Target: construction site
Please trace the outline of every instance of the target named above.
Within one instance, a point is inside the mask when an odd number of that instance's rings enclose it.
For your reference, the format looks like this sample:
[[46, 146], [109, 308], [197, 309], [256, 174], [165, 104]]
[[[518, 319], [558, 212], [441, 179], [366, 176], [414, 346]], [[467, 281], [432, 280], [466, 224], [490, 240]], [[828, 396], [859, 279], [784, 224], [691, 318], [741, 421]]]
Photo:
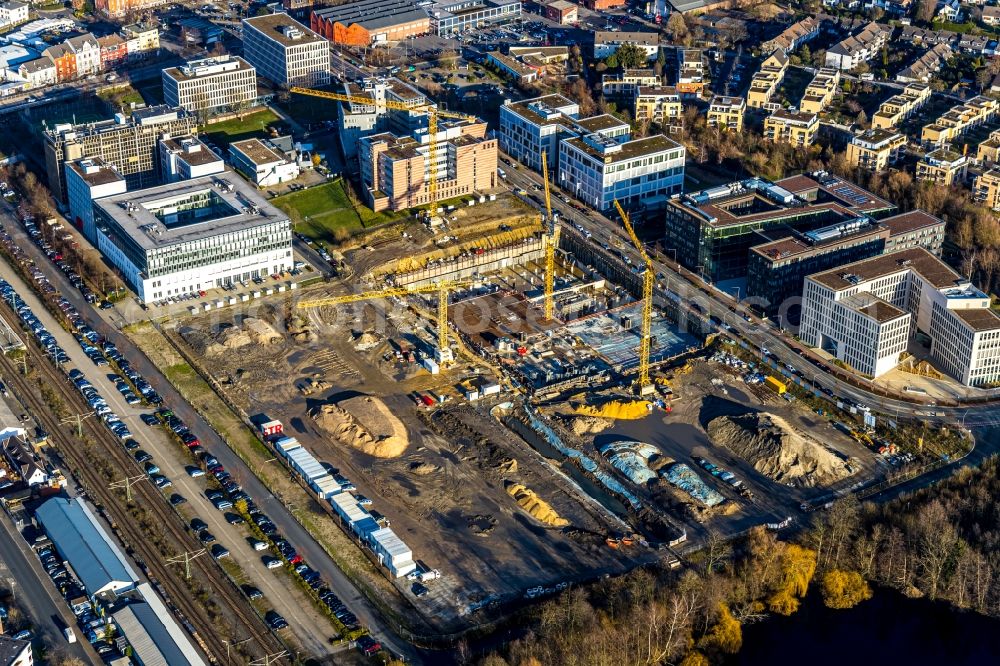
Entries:
[[446, 207], [404, 225], [375, 232], [339, 253], [339, 278], [236, 312], [219, 310], [182, 319], [165, 331], [245, 414], [267, 413], [342, 482], [348, 482], [382, 527], [390, 525], [422, 567], [442, 574], [418, 600], [403, 577], [391, 582], [431, 626], [452, 632], [488, 618], [512, 600], [541, 596], [575, 582], [621, 573], [644, 563], [678, 564], [686, 548], [704, 541], [709, 529], [731, 535], [754, 525], [782, 523], [803, 503], [874, 473], [877, 462], [865, 448], [805, 408], [746, 378], [747, 371], [718, 350], [725, 345], [703, 334], [704, 322], [652, 303], [652, 271], [612, 275], [577, 257], [580, 238], [565, 237], [551, 221], [509, 194]]

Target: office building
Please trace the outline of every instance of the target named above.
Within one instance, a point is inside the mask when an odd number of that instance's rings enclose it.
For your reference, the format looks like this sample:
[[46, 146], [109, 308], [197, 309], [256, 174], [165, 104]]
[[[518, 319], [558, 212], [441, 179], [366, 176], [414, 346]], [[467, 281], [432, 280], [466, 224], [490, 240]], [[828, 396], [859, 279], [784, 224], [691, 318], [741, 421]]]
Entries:
[[519, 20], [522, 12], [522, 0], [432, 0], [432, 4], [425, 8], [430, 17], [430, 32], [442, 37], [446, 37], [469, 31]]
[[136, 110], [129, 115], [119, 113], [111, 120], [77, 125], [57, 124], [44, 132], [44, 149], [49, 188], [58, 203], [67, 203], [64, 163], [88, 157], [100, 157], [106, 164], [114, 166], [126, 179], [130, 189], [138, 189], [159, 182], [156, 153], [158, 140], [165, 136], [187, 136], [197, 132], [197, 121], [194, 115], [182, 110], [163, 105]]
[[797, 50], [801, 46], [818, 36], [820, 31], [820, 23], [816, 18], [807, 17], [790, 25], [776, 37], [761, 44], [761, 50], [764, 54], [779, 49], [786, 53]]
[[431, 22], [428, 12], [412, 0], [357, 0], [334, 6], [314, 9], [310, 15], [310, 26], [318, 34], [337, 44], [366, 47], [376, 44], [399, 41], [407, 38], [429, 34]]
[[973, 193], [974, 199], [979, 202], [994, 210], [1000, 210], [1000, 169], [993, 168], [977, 176], [974, 182]]
[[930, 99], [932, 91], [929, 85], [922, 83], [909, 83], [901, 94], [892, 96], [880, 104], [880, 108], [872, 117], [872, 128], [883, 129], [890, 129], [895, 127], [901, 122], [909, 117], [918, 110]]
[[873, 128], [853, 137], [847, 147], [846, 156], [847, 161], [852, 167], [875, 173], [879, 172], [894, 164], [903, 156], [907, 140], [904, 134], [890, 130]]
[[226, 55], [190, 61], [181, 66], [162, 70], [162, 84], [165, 103], [173, 107], [180, 107], [193, 112], [206, 114], [236, 110], [250, 106], [257, 98], [256, 70], [242, 58]]
[[784, 50], [777, 49], [761, 63], [759, 70], [753, 76], [746, 98], [748, 107], [775, 111], [778, 107], [777, 103], [772, 103], [771, 100], [784, 78], [788, 65], [788, 59]]
[[717, 127], [725, 131], [742, 132], [744, 113], [746, 109], [746, 101], [741, 97], [717, 96], [713, 97], [710, 103], [706, 118], [708, 126]]
[[518, 82], [527, 83], [533, 82], [537, 79], [539, 74], [538, 70], [525, 64], [510, 56], [497, 51], [487, 53], [486, 62], [500, 72], [500, 74]]
[[288, 160], [285, 155], [273, 147], [267, 142], [255, 138], [234, 142], [229, 147], [230, 162], [233, 168], [259, 188], [269, 187], [293, 180], [299, 176], [300, 170], [298, 164], [294, 161]]
[[497, 169], [497, 140], [486, 136], [486, 122], [478, 120], [458, 120], [439, 118], [433, 155], [427, 128], [421, 128], [401, 137], [389, 132], [362, 137], [357, 144], [362, 183], [368, 198], [367, 204], [375, 210], [402, 210], [431, 202], [429, 187], [431, 159], [435, 164], [437, 201], [489, 190], [496, 187]]
[[624, 44], [633, 44], [644, 51], [648, 61], [657, 58], [659, 51], [659, 32], [594, 31], [594, 58], [602, 60], [617, 52], [618, 48]]
[[134, 291], [141, 302], [151, 302], [282, 272], [292, 267], [291, 230], [288, 218], [233, 172], [220, 175], [202, 177], [106, 197], [95, 201], [94, 207], [99, 249]]
[[773, 183], [756, 178], [686, 194], [667, 202], [665, 247], [675, 250], [678, 262], [712, 282], [745, 277], [747, 273], [748, 251], [762, 240], [758, 232], [785, 228], [800, 232], [841, 224], [863, 216], [878, 220], [894, 211], [893, 205], [849, 182], [821, 172], [795, 176]]
[[770, 114], [764, 121], [764, 138], [779, 143], [786, 143], [796, 146], [808, 146], [812, 144], [816, 136], [819, 126], [818, 117], [814, 114], [787, 111], [783, 109], [778, 109]]
[[683, 108], [681, 97], [673, 86], [638, 86], [635, 91], [633, 106], [633, 116], [637, 122], [648, 121], [656, 123], [670, 133], [674, 133], [683, 129]]
[[561, 138], [579, 135], [576, 123], [579, 113], [579, 105], [563, 95], [554, 94], [514, 103], [507, 102], [500, 107], [500, 130], [498, 134], [500, 149], [536, 171], [541, 171], [541, 153], [545, 152], [550, 172], [554, 172], [558, 158], [558, 143]]
[[99, 157], [94, 157], [67, 162], [65, 166], [66, 171], [65, 176], [70, 216], [74, 224], [93, 245], [97, 239], [94, 225], [93, 200], [114, 194], [121, 194], [127, 191], [126, 179], [112, 166]]
[[819, 114], [831, 103], [838, 89], [840, 78], [840, 70], [826, 67], [819, 69], [806, 89], [800, 102], [799, 109], [802, 113], [813, 114]]
[[684, 48], [677, 51], [678, 70], [677, 75], [677, 89], [683, 96], [700, 97], [705, 87], [705, 71], [703, 53], [700, 49], [694, 49]]
[[967, 386], [991, 385], [1000, 379], [1000, 317], [990, 309], [990, 298], [933, 255], [920, 247], [868, 259], [809, 276], [805, 280], [799, 337], [806, 344], [823, 349], [853, 369], [867, 376], [878, 377], [895, 368], [906, 351], [911, 337], [920, 331], [931, 339], [930, 360], [935, 366]]
[[575, 24], [578, 20], [578, 5], [564, 0], [553, 0], [543, 5], [544, 15], [550, 20], [562, 25], [568, 25]]
[[943, 146], [926, 154], [916, 163], [916, 179], [927, 181], [943, 186], [950, 186], [956, 183], [963, 183], [966, 178], [969, 161], [966, 156]]
[[427, 100], [423, 93], [396, 78], [383, 79], [366, 79], [359, 83], [351, 82], [343, 83], [342, 93], [351, 97], [370, 100], [370, 105], [359, 102], [342, 102], [336, 105], [340, 128], [338, 134], [345, 157], [352, 158], [357, 155], [357, 142], [360, 137], [376, 132], [389, 131], [398, 134], [405, 134], [421, 126], [426, 127], [426, 114], [396, 110], [388, 107], [385, 102], [415, 108], [427, 105]]
[[267, 78], [277, 85], [312, 87], [327, 85], [330, 81], [330, 58], [329, 43], [322, 37], [285, 14], [278, 13], [243, 19], [243, 35], [244, 57], [256, 70], [259, 75]]
[[943, 114], [935, 121], [924, 126], [921, 130], [921, 144], [930, 147], [941, 147], [956, 140], [972, 129], [993, 120], [1000, 109], [1000, 102], [993, 98], [982, 96], [977, 96], [965, 102], [955, 106]]
[[865, 25], [857, 34], [848, 37], [832, 46], [826, 51], [825, 60], [825, 66], [845, 71], [852, 70], [861, 64], [869, 61], [879, 54], [887, 42], [889, 34], [885, 27], [873, 22]]
[[159, 140], [159, 151], [160, 173], [164, 182], [173, 182], [222, 173], [225, 169], [225, 164], [221, 156], [214, 152], [206, 145], [195, 137], [172, 137]]

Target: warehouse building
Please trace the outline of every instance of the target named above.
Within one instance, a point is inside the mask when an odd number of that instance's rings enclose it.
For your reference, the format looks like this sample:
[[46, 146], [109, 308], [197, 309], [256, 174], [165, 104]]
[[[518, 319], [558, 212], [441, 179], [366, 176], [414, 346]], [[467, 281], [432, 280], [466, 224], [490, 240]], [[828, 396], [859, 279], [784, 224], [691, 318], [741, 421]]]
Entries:
[[172, 666], [204, 666], [205, 662], [164, 604], [147, 583], [142, 583], [137, 588], [142, 601], [130, 603], [112, 614], [112, 618], [122, 635], [128, 642], [132, 649], [132, 657], [138, 664], [145, 665], [162, 664]]
[[224, 55], [190, 61], [183, 65], [162, 70], [161, 76], [165, 104], [201, 114], [225, 112], [248, 106], [257, 98], [256, 70], [243, 58]]
[[142, 302], [149, 302], [282, 272], [293, 267], [289, 219], [234, 173], [208, 176], [102, 198], [94, 206], [99, 249], [118, 270]]
[[244, 57], [256, 70], [259, 75], [267, 78], [278, 85], [313, 87], [325, 85], [330, 82], [330, 55], [328, 42], [319, 35], [285, 14], [279, 13], [243, 19], [243, 35]]
[[357, 0], [344, 4], [312, 10], [310, 17], [310, 26], [317, 33], [335, 43], [352, 46], [368, 46], [374, 44], [399, 41], [406, 38], [427, 34], [432, 24], [428, 13], [413, 0]]
[[35, 512], [35, 518], [40, 523], [59, 554], [68, 564], [90, 597], [115, 596], [135, 589], [138, 577], [126, 560], [124, 555], [104, 529], [85, 500], [56, 497], [44, 502]]

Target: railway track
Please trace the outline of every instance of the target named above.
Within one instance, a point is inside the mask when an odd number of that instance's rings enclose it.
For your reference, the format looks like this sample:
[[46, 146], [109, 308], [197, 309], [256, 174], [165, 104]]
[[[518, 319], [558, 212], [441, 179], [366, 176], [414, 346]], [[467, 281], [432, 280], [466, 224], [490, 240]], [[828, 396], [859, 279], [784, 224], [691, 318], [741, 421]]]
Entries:
[[[220, 572], [218, 564], [207, 554], [190, 561], [192, 576], [197, 578], [211, 599], [225, 607], [234, 625], [233, 635], [220, 634], [217, 624], [203, 605], [197, 601], [183, 579], [183, 568], [166, 563], [158, 548], [136, 522], [123, 501], [109, 485], [87, 450], [36, 392], [37, 386], [20, 372], [18, 364], [5, 355], [0, 355], [0, 365], [5, 380], [49, 434], [61, 456], [93, 499], [101, 503], [106, 514], [115, 524], [129, 549], [144, 566], [148, 576], [168, 597], [167, 602], [212, 662], [223, 664], [227, 657], [244, 660], [231, 645], [236, 640], [251, 639], [240, 646], [256, 656], [274, 655], [285, 650], [285, 646], [266, 627], [231, 580]], [[132, 486], [133, 502], [143, 507], [163, 529], [165, 538], [177, 554], [199, 550], [203, 547], [182, 525], [177, 514], [160, 491], [149, 482], [139, 482]], [[55, 389], [72, 413], [83, 414], [91, 410], [63, 373], [53, 366], [30, 338], [27, 343], [28, 367], [39, 373], [38, 381]], [[143, 471], [112, 433], [95, 419], [83, 419], [82, 432], [104, 458], [127, 477], [143, 475]], [[19, 320], [4, 302], [1, 315], [16, 330], [22, 330]]]

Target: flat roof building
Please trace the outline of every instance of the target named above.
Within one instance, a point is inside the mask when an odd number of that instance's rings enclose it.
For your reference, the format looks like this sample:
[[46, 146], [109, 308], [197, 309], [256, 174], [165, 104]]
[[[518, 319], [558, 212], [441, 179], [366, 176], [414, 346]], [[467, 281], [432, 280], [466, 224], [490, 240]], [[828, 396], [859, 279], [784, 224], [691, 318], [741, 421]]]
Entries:
[[746, 101], [741, 97], [717, 96], [712, 97], [708, 110], [706, 118], [708, 126], [717, 127], [725, 131], [742, 132], [743, 128], [744, 113], [746, 109]]
[[780, 106], [776, 103], [772, 103], [771, 99], [783, 80], [788, 66], [788, 58], [784, 50], [779, 48], [763, 61], [758, 71], [753, 76], [746, 98], [748, 107], [769, 110], [776, 110]]
[[96, 231], [94, 226], [93, 201], [105, 196], [124, 193], [127, 189], [126, 179], [112, 166], [99, 157], [92, 157], [66, 163], [66, 172], [65, 176], [68, 194], [69, 209], [72, 222], [83, 231], [85, 237], [92, 243], [96, 244]]
[[298, 177], [300, 172], [298, 164], [294, 161], [288, 160], [285, 155], [266, 142], [255, 138], [231, 143], [229, 147], [230, 162], [234, 169], [259, 188], [268, 187], [291, 181]]
[[992, 168], [976, 177], [973, 189], [973, 195], [975, 200], [994, 210], [1000, 210], [1000, 169]]
[[34, 666], [33, 656], [32, 643], [30, 640], [19, 640], [4, 636], [0, 636], [0, 666]]
[[783, 109], [778, 109], [770, 114], [764, 121], [764, 137], [777, 143], [785, 143], [795, 146], [803, 147], [811, 145], [815, 139], [819, 126], [818, 115], [799, 112], [794, 112]]
[[952, 184], [964, 182], [968, 171], [969, 159], [963, 154], [946, 147], [942, 147], [925, 154], [916, 164], [916, 179], [930, 182], [943, 186], [951, 186]]
[[95, 224], [98, 234], [98, 248], [117, 269], [142, 302], [150, 302], [282, 272], [293, 267], [289, 219], [234, 173], [227, 172], [106, 197], [95, 202]]
[[183, 65], [164, 69], [161, 74], [165, 104], [204, 115], [235, 110], [248, 106], [257, 99], [256, 71], [247, 61], [239, 57], [226, 55], [190, 61]]
[[1000, 103], [995, 99], [979, 95], [955, 106], [940, 116], [937, 120], [922, 127], [921, 132], [921, 143], [926, 146], [942, 147], [961, 137], [973, 128], [991, 121], [995, 118], [1000, 110]]
[[314, 9], [310, 15], [310, 25], [315, 32], [335, 43], [353, 46], [368, 46], [374, 44], [399, 41], [403, 39], [430, 33], [431, 21], [427, 11], [413, 0], [357, 0], [339, 5]]
[[426, 9], [430, 16], [430, 29], [433, 34], [444, 37], [462, 33], [467, 31], [518, 20], [521, 18], [522, 4], [520, 0], [434, 0]]
[[872, 128], [889, 129], [894, 127], [917, 111], [930, 99], [932, 90], [929, 85], [922, 83], [909, 83], [901, 94], [895, 95], [882, 102], [879, 109], [872, 117]]
[[395, 110], [388, 107], [385, 102], [390, 102], [416, 108], [427, 104], [427, 97], [415, 88], [395, 78], [383, 79], [366, 79], [360, 83], [352, 82], [343, 83], [342, 93], [352, 97], [370, 100], [370, 104], [355, 102], [342, 102], [337, 105], [340, 130], [338, 134], [345, 156], [349, 158], [357, 157], [358, 139], [371, 133], [389, 131], [399, 134], [404, 134], [427, 124], [426, 114]]
[[853, 137], [847, 147], [846, 156], [847, 161], [852, 167], [875, 173], [879, 172], [896, 163], [903, 156], [908, 138], [902, 133], [884, 129], [873, 128]]
[[705, 86], [705, 78], [704, 55], [701, 49], [682, 48], [677, 50], [677, 89], [680, 94], [700, 97]]
[[594, 58], [603, 60], [617, 51], [622, 44], [631, 44], [637, 46], [645, 52], [648, 60], [656, 58], [659, 52], [660, 35], [656, 32], [595, 31], [593, 35], [594, 43]]
[[838, 89], [840, 78], [840, 69], [824, 67], [818, 70], [812, 80], [806, 88], [799, 105], [799, 110], [804, 113], [819, 114], [831, 103]]
[[194, 137], [162, 138], [159, 143], [160, 163], [160, 171], [165, 182], [173, 182], [221, 173], [225, 171], [225, 164], [221, 156], [210, 149], [205, 143]]
[[683, 108], [681, 97], [674, 86], [647, 86], [641, 85], [636, 87], [633, 103], [633, 117], [638, 121], [649, 121], [659, 124], [670, 133], [674, 133], [683, 129]]
[[313, 87], [325, 85], [330, 82], [330, 57], [329, 44], [324, 38], [285, 14], [278, 13], [243, 19], [243, 33], [244, 57], [256, 70], [258, 74], [279, 85]]

